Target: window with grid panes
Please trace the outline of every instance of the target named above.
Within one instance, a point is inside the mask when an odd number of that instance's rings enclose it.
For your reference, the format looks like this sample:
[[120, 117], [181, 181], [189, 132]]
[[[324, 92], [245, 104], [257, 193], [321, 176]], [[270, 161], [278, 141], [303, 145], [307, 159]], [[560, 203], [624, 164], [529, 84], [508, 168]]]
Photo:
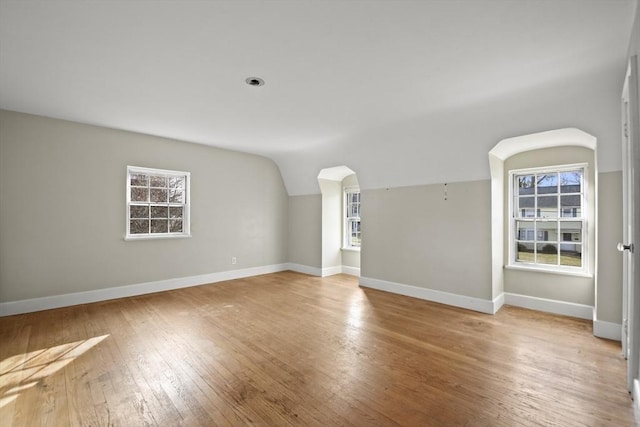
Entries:
[[180, 237], [189, 236], [189, 194], [190, 176], [189, 172], [184, 172], [128, 166], [127, 171], [127, 227], [126, 234], [127, 238]]
[[511, 171], [511, 198], [513, 207], [510, 231], [512, 248], [511, 265], [560, 270], [586, 270], [586, 249], [587, 236], [585, 198], [585, 165], [573, 165], [571, 166], [529, 170]]
[[350, 247], [359, 248], [361, 245], [361, 232], [360, 209], [360, 191], [348, 190], [345, 193], [345, 205], [346, 209], [345, 222], [345, 247], [349, 248]]

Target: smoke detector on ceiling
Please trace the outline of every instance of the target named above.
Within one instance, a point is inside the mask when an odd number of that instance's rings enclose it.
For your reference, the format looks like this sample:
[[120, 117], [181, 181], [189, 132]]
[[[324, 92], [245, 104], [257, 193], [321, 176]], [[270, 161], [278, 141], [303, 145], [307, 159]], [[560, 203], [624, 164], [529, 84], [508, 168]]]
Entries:
[[249, 77], [245, 79], [245, 81], [246, 83], [251, 86], [262, 86], [265, 84], [264, 80], [258, 77]]

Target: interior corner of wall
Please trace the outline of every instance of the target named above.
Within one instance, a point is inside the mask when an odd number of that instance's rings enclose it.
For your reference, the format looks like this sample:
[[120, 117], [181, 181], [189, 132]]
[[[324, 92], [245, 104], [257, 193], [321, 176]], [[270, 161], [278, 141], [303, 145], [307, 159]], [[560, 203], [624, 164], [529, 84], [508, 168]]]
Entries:
[[497, 298], [504, 293], [503, 260], [504, 256], [503, 251], [503, 229], [504, 225], [503, 210], [503, 206], [504, 202], [503, 197], [503, 179], [504, 160], [493, 150], [489, 152], [489, 158], [491, 177], [491, 246], [492, 272], [491, 285], [492, 299]]

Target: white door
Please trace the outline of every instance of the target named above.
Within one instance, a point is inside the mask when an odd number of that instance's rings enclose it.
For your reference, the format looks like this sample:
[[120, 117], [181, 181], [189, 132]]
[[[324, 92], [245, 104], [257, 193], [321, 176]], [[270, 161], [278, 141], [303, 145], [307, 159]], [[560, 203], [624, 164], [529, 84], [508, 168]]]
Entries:
[[640, 251], [636, 247], [640, 241], [640, 184], [639, 180], [640, 166], [640, 111], [638, 107], [638, 78], [637, 57], [633, 56], [630, 60], [625, 81], [622, 98], [623, 131], [622, 151], [623, 159], [623, 241], [618, 245], [618, 249], [623, 253], [623, 312], [622, 341], [623, 353], [627, 360], [627, 386], [630, 391], [634, 391], [634, 381], [639, 379], [640, 357], [640, 274], [635, 272], [634, 265], [640, 265]]

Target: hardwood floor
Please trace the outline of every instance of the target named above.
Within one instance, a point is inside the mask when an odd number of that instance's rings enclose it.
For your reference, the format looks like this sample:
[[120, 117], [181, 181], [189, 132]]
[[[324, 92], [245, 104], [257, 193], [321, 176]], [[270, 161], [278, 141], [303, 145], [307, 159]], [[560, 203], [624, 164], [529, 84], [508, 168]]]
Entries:
[[264, 276], [30, 314], [0, 318], [0, 422], [3, 426], [212, 425], [284, 425], [531, 426], [634, 426], [633, 406], [625, 387], [625, 365], [619, 343], [593, 337], [590, 322], [506, 306], [493, 316], [358, 287], [356, 278], [343, 275], [320, 279], [288, 271]]

